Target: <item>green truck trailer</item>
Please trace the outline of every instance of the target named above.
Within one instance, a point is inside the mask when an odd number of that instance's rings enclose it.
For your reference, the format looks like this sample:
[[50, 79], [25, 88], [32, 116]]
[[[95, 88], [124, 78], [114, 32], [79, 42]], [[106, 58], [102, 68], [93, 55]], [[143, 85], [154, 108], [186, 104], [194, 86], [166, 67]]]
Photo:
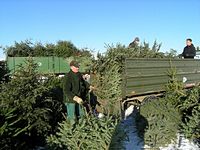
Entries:
[[199, 84], [200, 80], [200, 60], [190, 59], [145, 59], [128, 59], [128, 57], [125, 61], [122, 86], [122, 99], [121, 104], [122, 110], [126, 110], [125, 109], [128, 103], [133, 105], [139, 102], [142, 102], [146, 97], [163, 95], [165, 91], [165, 86], [170, 79], [169, 72], [173, 70], [177, 71], [176, 72], [176, 76], [179, 81], [183, 82], [185, 88], [189, 88]]
[[[44, 74], [60, 74], [58, 75], [64, 74], [70, 70], [70, 68], [69, 64], [72, 59], [73, 61], [73, 58], [66, 58], [66, 59], [62, 57], [56, 57], [53, 56], [49, 57], [31, 57], [38, 66], [38, 72]], [[9, 70], [11, 74], [15, 72], [19, 67], [21, 65], [26, 65], [26, 60], [30, 58], [28, 57], [7, 57], [7, 61], [6, 61], [8, 69]], [[80, 61], [80, 72], [85, 72], [85, 66]]]

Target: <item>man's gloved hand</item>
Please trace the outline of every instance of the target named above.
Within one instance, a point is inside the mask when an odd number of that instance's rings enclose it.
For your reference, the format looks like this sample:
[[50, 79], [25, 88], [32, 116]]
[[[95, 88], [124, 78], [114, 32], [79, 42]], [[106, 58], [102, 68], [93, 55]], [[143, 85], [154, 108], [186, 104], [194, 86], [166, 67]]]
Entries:
[[83, 101], [80, 97], [76, 96], [74, 96], [73, 100], [77, 102], [78, 104], [82, 104], [83, 102]]

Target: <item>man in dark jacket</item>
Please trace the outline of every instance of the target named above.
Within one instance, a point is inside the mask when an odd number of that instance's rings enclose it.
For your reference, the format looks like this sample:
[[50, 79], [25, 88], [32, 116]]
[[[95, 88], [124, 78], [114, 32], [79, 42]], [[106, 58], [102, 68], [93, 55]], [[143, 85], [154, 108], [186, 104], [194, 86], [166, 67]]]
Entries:
[[[63, 91], [67, 102], [66, 107], [67, 105], [67, 112], [68, 116], [67, 116], [69, 120], [73, 120], [77, 119], [81, 116], [83, 115], [83, 110], [81, 109], [81, 105], [84, 105], [86, 101], [87, 92], [88, 92], [90, 88], [92, 88], [89, 83], [84, 80], [82, 75], [79, 71], [79, 66], [78, 62], [75, 61], [71, 61], [70, 64], [70, 68], [72, 69], [68, 72], [64, 78], [63, 87]], [[88, 112], [88, 108], [86, 108], [87, 110]]]
[[133, 48], [138, 46], [140, 41], [138, 37], [137, 37], [133, 40], [134, 41], [129, 44], [129, 48]]
[[186, 45], [187, 45], [184, 49], [182, 55], [185, 59], [186, 58], [194, 59], [194, 58], [196, 55], [196, 50], [193, 44], [192, 43], [192, 39], [187, 39], [186, 41]]

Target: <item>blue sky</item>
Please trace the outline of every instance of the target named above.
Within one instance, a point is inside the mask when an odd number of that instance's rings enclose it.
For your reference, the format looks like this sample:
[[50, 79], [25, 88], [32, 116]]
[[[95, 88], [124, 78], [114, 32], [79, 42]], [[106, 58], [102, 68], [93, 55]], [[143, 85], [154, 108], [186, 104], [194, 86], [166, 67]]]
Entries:
[[[146, 41], [152, 44], [155, 39], [159, 42], [162, 42], [162, 51], [168, 51], [171, 47], [181, 52], [185, 44], [185, 39], [189, 37], [193, 39], [195, 46], [200, 46], [200, 0], [152, 0], [0, 0], [0, 46], [12, 45], [15, 41], [19, 41], [27, 39], [31, 39], [35, 41], [54, 43], [59, 40], [71, 40], [78, 48], [87, 47], [101, 52], [105, 51], [105, 44], [115, 44], [119, 42], [123, 44], [128, 45], [136, 36], [140, 37], [141, 41]], [[2, 49], [0, 49], [0, 58], [4, 57]]]

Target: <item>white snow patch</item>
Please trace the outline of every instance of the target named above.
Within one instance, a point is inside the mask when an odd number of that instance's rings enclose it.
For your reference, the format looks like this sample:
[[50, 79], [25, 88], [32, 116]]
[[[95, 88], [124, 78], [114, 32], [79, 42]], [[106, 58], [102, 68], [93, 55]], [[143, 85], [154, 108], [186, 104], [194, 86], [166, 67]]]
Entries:
[[122, 124], [125, 131], [127, 135], [128, 138], [129, 139], [124, 141], [124, 148], [127, 150], [139, 150], [143, 149], [144, 145], [143, 138], [142, 140], [139, 136], [138, 138], [137, 131], [135, 121], [135, 114], [137, 113], [133, 113], [138, 109], [133, 107], [135, 106], [131, 105], [127, 110], [126, 108], [125, 115], [125, 119], [123, 120], [123, 124]]
[[[136, 124], [135, 119], [136, 113], [138, 110], [138, 108], [137, 108], [132, 105], [130, 107], [126, 109], [125, 114], [125, 118], [122, 122], [121, 124], [123, 129], [124, 129], [127, 135], [128, 139], [123, 142], [124, 144], [124, 148], [127, 150], [140, 150], [151, 149], [149, 146], [145, 145], [143, 139], [140, 138], [137, 133]], [[163, 150], [200, 150], [200, 148], [192, 142], [191, 142], [187, 139], [182, 136], [184, 135], [181, 135], [177, 134], [177, 144], [172, 143], [165, 147], [161, 147], [158, 149]]]
[[58, 75], [59, 78], [61, 78], [65, 76], [66, 75]]
[[132, 114], [134, 110], [134, 106], [132, 105], [126, 109], [125, 112], [125, 121], [126, 119], [126, 118]]
[[187, 139], [182, 135], [181, 134], [177, 134], [177, 144], [173, 144], [173, 143], [170, 144], [166, 147], [160, 147], [160, 150], [200, 150], [200, 147], [199, 149], [198, 145], [195, 144]]
[[98, 115], [98, 119], [99, 117], [100, 119], [104, 117], [104, 114], [103, 113], [99, 113]]

